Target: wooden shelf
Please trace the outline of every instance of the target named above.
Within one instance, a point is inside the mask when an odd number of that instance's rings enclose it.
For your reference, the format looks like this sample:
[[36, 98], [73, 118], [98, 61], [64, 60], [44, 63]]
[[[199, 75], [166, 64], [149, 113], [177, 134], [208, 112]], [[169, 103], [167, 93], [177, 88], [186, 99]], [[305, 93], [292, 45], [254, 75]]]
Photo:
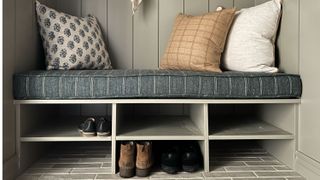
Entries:
[[53, 123], [41, 128], [41, 129], [34, 130], [34, 131], [25, 135], [20, 138], [21, 142], [66, 142], [87, 141], [111, 141], [111, 137], [110, 136], [102, 137], [95, 136], [91, 137], [85, 137], [80, 134], [78, 130], [78, 125], [79, 125], [78, 121], [70, 120], [69, 121], [59, 122]]
[[262, 139], [260, 140], [269, 139], [292, 139], [294, 138], [293, 134], [287, 132], [266, 122], [255, 119], [234, 117], [233, 119], [227, 118], [224, 120], [220, 120], [222, 119], [211, 121], [209, 136], [210, 141], [211, 140], [249, 140]]
[[118, 131], [117, 130], [118, 134], [116, 138], [118, 140], [204, 140], [204, 136], [192, 121], [189, 117], [181, 116], [154, 116], [150, 117], [144, 117], [126, 120], [122, 123], [127, 125], [122, 128], [120, 127]]

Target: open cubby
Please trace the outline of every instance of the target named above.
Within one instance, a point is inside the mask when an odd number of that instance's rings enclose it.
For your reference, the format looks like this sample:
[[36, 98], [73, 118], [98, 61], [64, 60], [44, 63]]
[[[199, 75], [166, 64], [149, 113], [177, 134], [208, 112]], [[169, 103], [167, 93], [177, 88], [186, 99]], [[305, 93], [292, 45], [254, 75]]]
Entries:
[[203, 126], [204, 120], [203, 105], [181, 105], [163, 104], [157, 105], [151, 104], [139, 105], [127, 104], [123, 104], [118, 106], [120, 115], [117, 120], [117, 140], [204, 140], [204, 135]]
[[[186, 140], [173, 140], [169, 141], [163, 140], [154, 140], [156, 141], [151, 141], [152, 145], [153, 154], [153, 158], [154, 162], [152, 167], [151, 174], [152, 175], [160, 172], [163, 173], [162, 169], [161, 168], [161, 156], [164, 151], [166, 151], [166, 149], [171, 147], [174, 146], [178, 146], [180, 149], [182, 153], [183, 151], [183, 146], [188, 145], [186, 144], [194, 143], [199, 145], [200, 151], [201, 151], [202, 147], [203, 144], [202, 141]], [[200, 165], [199, 169], [195, 173], [203, 171], [204, 165], [203, 156], [202, 152], [201, 152], [200, 153]], [[122, 141], [117, 141], [117, 153], [116, 157], [117, 161], [119, 160], [120, 156], [120, 145]], [[119, 171], [119, 167], [117, 163], [117, 172]], [[181, 168], [179, 171], [179, 172], [183, 172]]]
[[260, 144], [258, 140], [249, 140], [223, 141], [217, 140], [219, 141], [210, 141], [210, 171], [241, 171], [249, 171], [248, 173], [255, 170], [260, 171], [269, 171], [273, 169], [273, 166], [283, 165], [269, 153], [265, 151]]
[[[91, 137], [87, 137], [83, 136], [79, 133], [78, 127], [86, 118], [91, 117], [99, 118], [100, 117], [108, 117], [112, 115], [108, 113], [111, 112], [111, 108], [107, 105], [99, 109], [93, 105], [86, 105], [86, 111], [80, 111], [84, 108], [80, 105], [42, 105], [44, 106], [36, 105], [31, 105], [22, 108], [24, 109], [21, 112], [22, 117], [21, 120], [21, 142], [50, 142], [83, 141], [111, 141], [111, 136], [101, 137], [95, 136]], [[31, 111], [35, 111], [38, 112], [34, 114], [30, 114]]]
[[[263, 117], [262, 113], [271, 108], [276, 109], [275, 105], [269, 105], [263, 106], [255, 104], [249, 105], [229, 105], [209, 105], [209, 140], [237, 140], [270, 139], [293, 139], [294, 135], [287, 131], [278, 127], [270, 122], [271, 118], [277, 118], [278, 123], [282, 121], [282, 117], [274, 115], [273, 117]], [[294, 119], [291, 119], [291, 121], [287, 122], [289, 127]], [[272, 119], [273, 121], [276, 119]]]
[[112, 167], [111, 142], [59, 142], [57, 143], [53, 143], [47, 144], [47, 148], [44, 152], [40, 159], [37, 160], [32, 167], [28, 169], [26, 173], [34, 173], [39, 172], [50, 175], [50, 173], [71, 174], [75, 174], [81, 172], [88, 174], [108, 174], [112, 173]]
[[[35, 100], [21, 101], [16, 101], [17, 114], [18, 142], [17, 146], [19, 154], [23, 151], [24, 156], [19, 156], [20, 161], [24, 161], [23, 158], [29, 152], [24, 149], [32, 149], [31, 146], [35, 146], [35, 142], [68, 143], [106, 143], [110, 145], [111, 173], [116, 173], [119, 145], [120, 141], [152, 141], [157, 144], [172, 142], [198, 141], [203, 158], [203, 171], [209, 172], [215, 161], [220, 161], [215, 151], [215, 144], [234, 144], [239, 147], [254, 142], [264, 149], [271, 155], [275, 156], [279, 161], [290, 167], [293, 166], [295, 147], [296, 147], [295, 134], [297, 105], [300, 101], [290, 99], [278, 100], [197, 100], [161, 99], [157, 100], [145, 99], [128, 100], [124, 99], [117, 100], [78, 100], [74, 101], [64, 100], [57, 100], [39, 101]], [[112, 134], [108, 137], [82, 137], [77, 131], [79, 123], [89, 116], [99, 117], [104, 116], [110, 116], [112, 120]], [[232, 147], [226, 146], [225, 151]]]

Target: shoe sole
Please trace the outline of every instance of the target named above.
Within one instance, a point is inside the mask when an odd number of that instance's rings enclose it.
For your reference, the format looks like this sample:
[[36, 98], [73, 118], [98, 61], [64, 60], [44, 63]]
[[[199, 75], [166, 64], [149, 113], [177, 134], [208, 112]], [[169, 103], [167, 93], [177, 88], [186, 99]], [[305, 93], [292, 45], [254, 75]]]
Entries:
[[192, 166], [188, 166], [182, 165], [182, 167], [183, 171], [188, 172], [194, 172], [198, 170], [200, 166], [201, 165], [197, 164]]
[[79, 129], [78, 128], [79, 133], [83, 136], [88, 137], [96, 136], [96, 133], [94, 132], [84, 132], [83, 130]]
[[82, 130], [81, 134], [82, 136], [87, 137], [91, 137], [96, 136], [96, 133], [94, 132], [83, 132]]
[[112, 134], [109, 132], [97, 132], [97, 136], [110, 136]]
[[125, 178], [130, 178], [134, 176], [134, 168], [130, 169], [124, 168], [120, 168], [119, 173], [120, 177]]
[[178, 167], [174, 167], [168, 166], [161, 164], [161, 169], [167, 173], [170, 174], [176, 174], [178, 171]]
[[136, 168], [136, 176], [142, 177], [146, 177], [150, 175], [151, 168], [143, 169]]

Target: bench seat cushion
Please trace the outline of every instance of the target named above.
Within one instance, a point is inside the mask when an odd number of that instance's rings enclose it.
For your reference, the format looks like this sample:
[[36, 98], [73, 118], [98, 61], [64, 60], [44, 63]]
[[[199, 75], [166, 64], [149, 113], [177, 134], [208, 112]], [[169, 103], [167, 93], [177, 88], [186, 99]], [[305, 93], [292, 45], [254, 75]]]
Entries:
[[272, 74], [262, 73], [247, 73], [233, 72], [213, 73], [203, 72], [181, 71], [157, 70], [83, 70], [63, 71], [58, 70], [56, 71], [33, 71], [14, 75], [14, 95], [15, 99], [104, 99], [127, 98], [163, 98], [218, 99], [235, 99], [292, 98], [300, 98], [302, 91], [302, 83], [299, 75], [295, 75], [279, 73]]

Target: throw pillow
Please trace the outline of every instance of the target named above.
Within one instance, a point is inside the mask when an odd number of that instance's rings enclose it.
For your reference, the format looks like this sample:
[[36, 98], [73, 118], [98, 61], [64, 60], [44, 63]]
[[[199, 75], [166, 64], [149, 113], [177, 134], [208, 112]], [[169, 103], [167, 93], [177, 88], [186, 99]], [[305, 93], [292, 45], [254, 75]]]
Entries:
[[221, 53], [223, 52], [226, 38], [235, 13], [235, 9], [225, 9], [220, 11], [212, 12], [199, 16], [194, 16], [179, 14], [176, 18], [172, 34], [163, 57], [159, 68], [164, 69], [189, 70], [200, 71], [221, 72], [220, 67], [220, 63]]
[[275, 66], [275, 43], [276, 35], [281, 14], [281, 0], [273, 0], [254, 7], [243, 9], [237, 12], [227, 40], [223, 60], [223, 67], [229, 70], [235, 71], [256, 72], [266, 72], [273, 73], [279, 71]]
[[60, 12], [41, 4], [37, 0], [36, 5], [36, 10], [38, 17], [38, 23], [40, 27], [40, 32], [43, 42], [43, 46], [45, 51], [47, 68], [48, 70], [57, 69], [69, 70], [70, 69], [110, 69], [112, 68], [108, 53], [106, 49], [106, 46], [103, 40], [101, 30], [96, 18], [90, 15], [85, 18], [81, 18], [73, 16]]

